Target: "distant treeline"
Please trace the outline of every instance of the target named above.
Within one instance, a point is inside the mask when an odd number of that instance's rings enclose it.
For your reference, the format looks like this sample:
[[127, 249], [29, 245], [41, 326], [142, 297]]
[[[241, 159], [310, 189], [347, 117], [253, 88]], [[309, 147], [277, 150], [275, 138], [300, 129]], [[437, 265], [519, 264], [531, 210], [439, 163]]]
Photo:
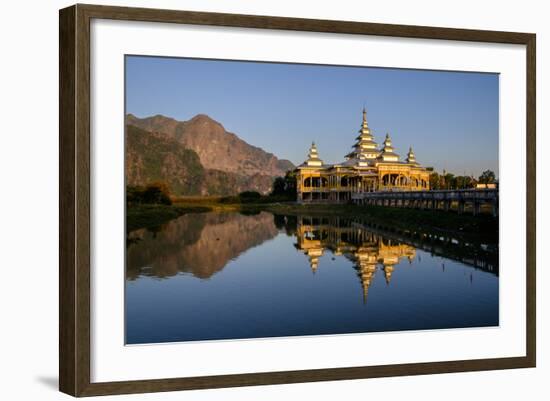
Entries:
[[296, 186], [296, 174], [292, 171], [288, 171], [284, 177], [276, 177], [273, 182], [272, 189], [269, 195], [263, 195], [255, 191], [245, 191], [240, 193], [236, 196], [232, 196], [222, 197], [220, 200], [221, 203], [268, 203], [283, 202], [296, 201], [297, 197]]
[[[290, 171], [283, 177], [278, 177], [274, 180], [271, 193], [267, 195], [263, 195], [256, 191], [244, 191], [232, 196], [208, 197], [203, 198], [213, 200], [217, 202], [229, 204], [240, 203], [266, 203], [296, 201], [296, 178], [295, 173]], [[138, 205], [171, 205], [174, 198], [177, 203], [178, 197], [173, 198], [169, 185], [167, 183], [158, 181], [144, 186], [127, 186], [126, 191], [126, 203], [131, 206]]]
[[436, 172], [432, 172], [429, 177], [430, 189], [435, 190], [442, 190], [446, 189], [450, 190], [475, 188], [477, 184], [492, 184], [497, 182], [495, 173], [490, 170], [485, 170], [477, 179], [472, 176], [454, 176], [456, 175], [444, 171], [442, 175]]

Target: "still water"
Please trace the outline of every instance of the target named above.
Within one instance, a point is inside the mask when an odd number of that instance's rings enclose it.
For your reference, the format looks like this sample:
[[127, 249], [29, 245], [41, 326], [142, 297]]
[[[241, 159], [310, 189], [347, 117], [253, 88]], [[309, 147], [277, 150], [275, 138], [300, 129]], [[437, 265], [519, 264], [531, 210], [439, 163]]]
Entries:
[[262, 212], [258, 214], [220, 213], [187, 214], [154, 230], [141, 229], [129, 233], [127, 245], [126, 314], [126, 344], [348, 333], [493, 326], [499, 325], [498, 260], [496, 246], [460, 242], [454, 239], [372, 225], [365, 221], [325, 216], [283, 216]]

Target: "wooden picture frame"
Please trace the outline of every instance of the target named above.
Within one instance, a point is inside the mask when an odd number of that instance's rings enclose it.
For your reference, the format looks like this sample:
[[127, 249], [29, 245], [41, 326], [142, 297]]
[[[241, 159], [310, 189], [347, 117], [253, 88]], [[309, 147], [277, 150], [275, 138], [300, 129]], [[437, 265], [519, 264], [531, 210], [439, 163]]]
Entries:
[[[86, 396], [242, 386], [352, 379], [502, 369], [534, 367], [536, 359], [535, 270], [535, 248], [536, 244], [535, 131], [536, 112], [535, 99], [535, 60], [536, 38], [535, 34], [337, 21], [133, 8], [87, 5], [80, 4], [60, 10], [59, 23], [60, 30], [59, 111], [60, 135], [60, 219], [59, 366], [59, 387], [62, 392], [75, 396]], [[526, 45], [527, 153], [526, 280], [526, 357], [514, 357], [390, 365], [224, 375], [94, 383], [90, 379], [90, 296], [90, 91], [90, 21], [95, 18], [102, 19], [267, 29], [447, 40]]]

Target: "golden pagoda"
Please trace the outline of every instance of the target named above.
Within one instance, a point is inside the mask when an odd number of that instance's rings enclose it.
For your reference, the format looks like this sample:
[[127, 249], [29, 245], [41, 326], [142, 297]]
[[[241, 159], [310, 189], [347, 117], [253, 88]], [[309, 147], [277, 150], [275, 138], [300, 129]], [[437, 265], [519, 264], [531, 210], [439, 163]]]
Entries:
[[395, 153], [389, 133], [387, 133], [381, 150], [375, 141], [367, 122], [366, 110], [363, 109], [362, 123], [352, 151], [345, 156], [345, 161], [337, 164], [324, 164], [319, 155], [316, 145], [312, 143], [307, 160], [296, 168], [297, 182], [297, 200], [301, 203], [315, 202], [334, 203], [349, 202], [362, 203], [363, 193], [382, 191], [420, 191], [429, 190], [429, 171], [418, 163], [411, 146], [405, 160], [401, 161], [399, 155]]
[[297, 220], [296, 239], [295, 247], [306, 255], [313, 273], [319, 269], [319, 261], [325, 250], [329, 250], [335, 256], [342, 255], [351, 261], [361, 284], [363, 295], [363, 302], [366, 302], [368, 291], [374, 279], [375, 274], [378, 268], [383, 269], [385, 281], [389, 286], [391, 278], [396, 266], [404, 259], [410, 262], [416, 257], [416, 248], [406, 244], [382, 238], [381, 236], [370, 231], [362, 225], [343, 220], [337, 216], [322, 219], [309, 216], [299, 216]]

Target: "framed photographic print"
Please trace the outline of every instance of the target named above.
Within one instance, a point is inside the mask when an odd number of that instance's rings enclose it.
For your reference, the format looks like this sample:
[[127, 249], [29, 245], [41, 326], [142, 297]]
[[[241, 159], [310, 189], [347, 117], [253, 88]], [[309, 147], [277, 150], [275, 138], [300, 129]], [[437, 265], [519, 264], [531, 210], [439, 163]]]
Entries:
[[535, 34], [86, 5], [76, 5], [60, 11], [60, 391], [76, 396], [147, 392], [531, 367], [535, 367]]

